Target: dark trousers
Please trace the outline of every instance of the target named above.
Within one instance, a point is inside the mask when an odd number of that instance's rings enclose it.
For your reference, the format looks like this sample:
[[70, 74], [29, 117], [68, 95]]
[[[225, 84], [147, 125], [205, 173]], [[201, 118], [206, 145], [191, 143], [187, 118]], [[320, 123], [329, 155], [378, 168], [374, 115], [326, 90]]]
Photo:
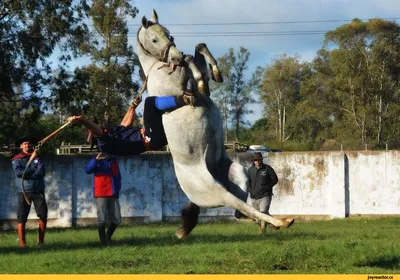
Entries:
[[151, 137], [150, 144], [153, 150], [158, 150], [162, 148], [167, 145], [167, 141], [162, 121], [163, 112], [157, 109], [155, 103], [156, 97], [152, 96], [145, 99], [144, 110], [144, 125], [146, 132], [146, 136]]
[[[34, 205], [36, 213], [40, 220], [44, 222], [47, 221], [48, 209], [44, 193], [26, 193], [26, 195]], [[26, 223], [28, 218], [31, 206], [26, 202], [22, 192], [18, 192], [18, 207], [17, 211], [18, 223]]]
[[272, 196], [270, 195], [267, 196], [259, 199], [254, 199], [249, 196], [248, 199], [247, 203], [252, 206], [257, 210], [265, 214], [270, 215], [269, 211], [272, 199]]

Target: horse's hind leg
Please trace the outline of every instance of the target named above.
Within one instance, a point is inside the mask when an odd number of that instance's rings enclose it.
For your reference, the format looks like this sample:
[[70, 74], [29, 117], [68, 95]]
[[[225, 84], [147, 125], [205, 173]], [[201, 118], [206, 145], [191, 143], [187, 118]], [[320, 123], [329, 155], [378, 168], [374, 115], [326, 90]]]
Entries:
[[190, 201], [181, 211], [182, 218], [183, 222], [181, 227], [177, 230], [176, 235], [179, 239], [182, 239], [188, 236], [193, 229], [196, 225], [198, 221], [198, 217], [200, 212], [200, 207]]
[[[230, 181], [230, 186], [234, 186], [229, 188], [228, 190], [244, 202], [246, 202], [248, 194], [247, 193], [247, 187], [248, 181], [245, 169], [241, 164], [232, 161], [228, 158], [226, 158], [225, 161], [226, 164], [230, 164], [228, 173], [228, 177]], [[247, 216], [238, 210], [235, 210], [235, 214], [234, 214], [236, 218], [243, 218]]]
[[[221, 169], [219, 171], [217, 176], [220, 181], [225, 185], [228, 191], [244, 202], [246, 202], [248, 194], [247, 193], [247, 187], [248, 181], [246, 173], [244, 166], [231, 160], [227, 155], [224, 155], [221, 160], [219, 165]], [[247, 216], [238, 210], [236, 209], [234, 214], [237, 219], [242, 218]]]
[[217, 82], [220, 83], [224, 82], [223, 81], [223, 78], [221, 72], [218, 67], [217, 62], [211, 53], [206, 45], [207, 44], [201, 43], [196, 46], [196, 52], [197, 52], [203, 55], [208, 62], [209, 63], [212, 75], [212, 79]]
[[[226, 185], [228, 191], [244, 202], [247, 202], [247, 184], [248, 182], [246, 172], [244, 166], [236, 162], [232, 161], [229, 157], [225, 156], [219, 164], [225, 168], [221, 171], [225, 173], [228, 168], [228, 181], [229, 181]], [[235, 214], [235, 218], [241, 218], [247, 216], [236, 209]], [[274, 229], [279, 229], [279, 226], [275, 226], [269, 222], [269, 226]], [[288, 219], [289, 223], [292, 220]]]
[[204, 80], [201, 72], [196, 65], [193, 59], [193, 56], [189, 55], [186, 55], [184, 61], [185, 59], [185, 61], [192, 73], [194, 79], [196, 83], [198, 92], [201, 94], [205, 94], [206, 96], [210, 96], [210, 90], [208, 84], [209, 83], [204, 81]]
[[280, 219], [263, 213], [257, 210], [253, 207], [239, 199], [230, 192], [226, 192], [223, 198], [225, 203], [224, 205], [238, 210], [250, 218], [263, 221], [276, 227], [283, 227], [288, 228], [294, 223], [294, 219], [288, 218]]

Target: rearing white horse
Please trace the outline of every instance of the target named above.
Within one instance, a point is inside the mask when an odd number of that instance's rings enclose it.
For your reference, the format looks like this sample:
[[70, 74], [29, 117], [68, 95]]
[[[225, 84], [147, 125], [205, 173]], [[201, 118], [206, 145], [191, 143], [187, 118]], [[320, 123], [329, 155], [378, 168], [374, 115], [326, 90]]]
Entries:
[[163, 116], [163, 123], [177, 178], [182, 189], [190, 200], [189, 204], [182, 210], [183, 224], [178, 230], [176, 234], [178, 238], [185, 238], [197, 224], [199, 212], [199, 207], [210, 208], [226, 206], [236, 209], [251, 218], [264, 221], [279, 227], [288, 227], [293, 224], [294, 219], [278, 219], [260, 212], [246, 203], [247, 176], [243, 166], [232, 161], [228, 156], [224, 148], [223, 125], [219, 110], [209, 96], [208, 82], [209, 77], [206, 59], [210, 64], [212, 78], [218, 82], [222, 81], [216, 62], [204, 43], [197, 45], [194, 57], [182, 54], [175, 46], [168, 30], [159, 24], [157, 14], [154, 10], [150, 21], [143, 17], [137, 36], [139, 60], [147, 78], [147, 91], [150, 96], [182, 95], [188, 79], [194, 79], [197, 98], [197, 103], [196, 107], [184, 106]]

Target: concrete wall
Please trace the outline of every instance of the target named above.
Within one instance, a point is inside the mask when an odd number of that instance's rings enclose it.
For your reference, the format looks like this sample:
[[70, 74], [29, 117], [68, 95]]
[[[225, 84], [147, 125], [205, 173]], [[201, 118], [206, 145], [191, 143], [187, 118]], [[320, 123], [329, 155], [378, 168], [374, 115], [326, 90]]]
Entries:
[[[271, 207], [271, 213], [280, 216], [293, 216], [305, 219], [319, 219], [342, 218], [351, 215], [400, 215], [400, 164], [399, 151], [388, 151], [376, 152], [369, 151], [365, 152], [314, 152], [274, 153], [266, 154], [265, 162], [273, 166], [281, 182], [274, 188], [274, 196]], [[186, 205], [188, 199], [180, 188], [175, 176], [172, 159], [169, 154], [148, 154], [137, 157], [119, 157], [122, 180], [122, 187], [120, 199], [122, 214], [125, 223], [136, 222], [143, 223], [165, 221], [176, 221], [180, 219], [180, 209]], [[94, 203], [92, 184], [93, 177], [84, 173], [83, 169], [90, 156], [57, 156], [46, 158], [46, 193], [49, 209], [49, 226], [67, 227], [96, 223], [96, 211]], [[0, 158], [0, 226], [6, 228], [15, 224], [17, 203], [15, 195], [21, 185], [15, 178], [9, 159]], [[235, 210], [225, 207], [211, 209], [202, 209], [200, 216], [203, 220], [212, 219], [231, 218]], [[244, 155], [234, 158], [246, 167], [250, 165], [249, 155]], [[29, 217], [34, 223], [37, 218], [33, 208]]]
[[306, 153], [277, 153], [271, 154], [267, 159], [267, 163], [271, 165], [275, 170], [280, 180], [279, 184], [274, 188], [274, 196], [270, 211], [271, 213], [281, 215], [288, 214], [305, 216], [341, 218], [345, 217], [345, 190], [344, 157], [343, 153], [337, 152], [310, 152]]
[[346, 153], [345, 159], [346, 173], [348, 176], [345, 181], [349, 192], [349, 208], [347, 211], [352, 215], [395, 215], [400, 214], [400, 151], [394, 152], [360, 152]]

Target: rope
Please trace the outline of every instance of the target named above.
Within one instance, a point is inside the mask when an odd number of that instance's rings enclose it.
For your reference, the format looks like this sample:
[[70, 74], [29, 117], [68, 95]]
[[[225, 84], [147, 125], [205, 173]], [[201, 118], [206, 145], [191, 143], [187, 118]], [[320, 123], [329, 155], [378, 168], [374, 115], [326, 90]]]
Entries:
[[28, 205], [32, 204], [31, 203], [29, 199], [26, 195], [24, 187], [24, 176], [27, 169], [30, 164], [35, 157], [41, 146], [49, 139], [58, 133], [64, 128], [70, 124], [72, 122], [68, 122], [66, 123], [41, 140], [39, 141], [29, 159], [21, 178], [21, 188], [24, 198]]
[[157, 62], [160, 62], [157, 60], [155, 60], [150, 67], [148, 72], [148, 76], [146, 76], [146, 77], [143, 84], [141, 89], [139, 93], [136, 97], [141, 97], [146, 90], [147, 89], [147, 85], [148, 77], [150, 73], [150, 71]]

